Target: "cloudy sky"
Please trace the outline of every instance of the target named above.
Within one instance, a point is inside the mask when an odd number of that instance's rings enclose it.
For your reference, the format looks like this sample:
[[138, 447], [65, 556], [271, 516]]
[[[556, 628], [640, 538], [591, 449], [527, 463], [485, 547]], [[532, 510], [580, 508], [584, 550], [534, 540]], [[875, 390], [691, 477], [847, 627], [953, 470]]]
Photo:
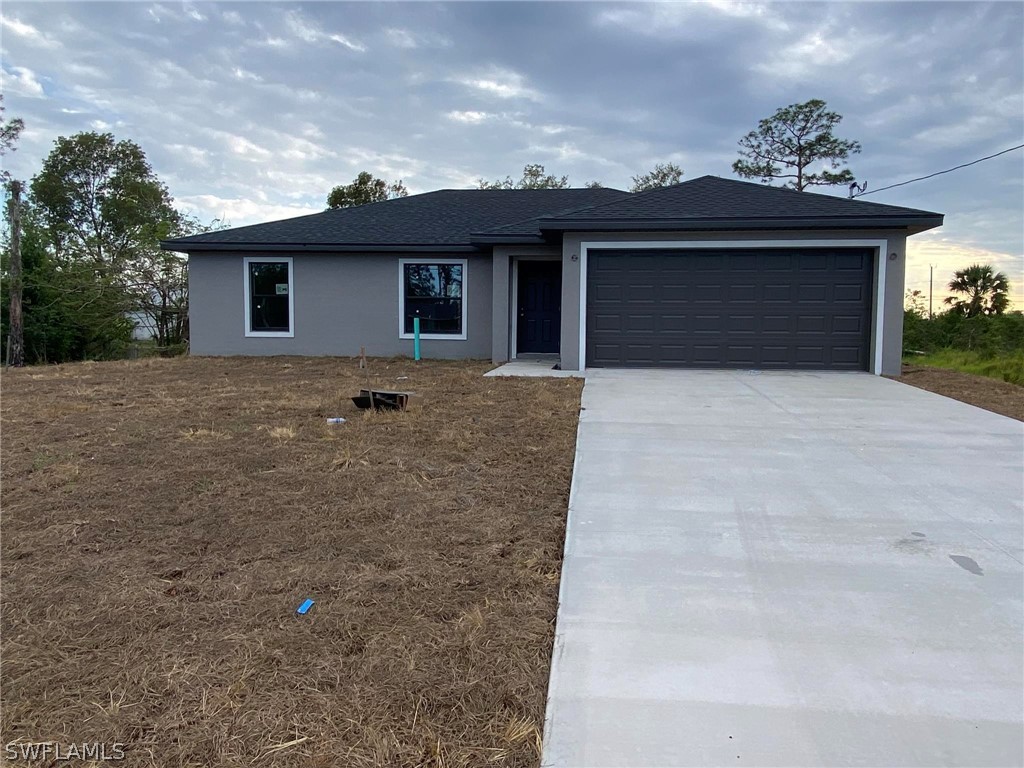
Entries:
[[[657, 162], [676, 161], [689, 179], [708, 174], [730, 177], [737, 139], [780, 106], [819, 97], [845, 116], [838, 135], [861, 141], [864, 150], [850, 165], [871, 190], [944, 169], [1024, 142], [1024, 3], [739, 3], [721, 0], [698, 3], [269, 3], [21, 3], [4, 0], [0, 44], [7, 117], [22, 116], [27, 126], [17, 151], [4, 164], [17, 178], [31, 178], [56, 137], [86, 130], [107, 131], [140, 144], [181, 208], [204, 219], [225, 218], [235, 226], [321, 210], [331, 186], [349, 181], [361, 170], [404, 182], [411, 192], [474, 186], [477, 179], [519, 175], [525, 163], [538, 162], [579, 186], [592, 179], [621, 189]], [[936, 283], [946, 282], [954, 268], [976, 261], [991, 262], [1011, 275], [1018, 307], [1024, 302], [1024, 152], [1019, 150], [963, 170], [864, 198], [946, 213], [944, 228], [912, 239], [907, 288], [927, 288], [928, 264], [936, 264]]]

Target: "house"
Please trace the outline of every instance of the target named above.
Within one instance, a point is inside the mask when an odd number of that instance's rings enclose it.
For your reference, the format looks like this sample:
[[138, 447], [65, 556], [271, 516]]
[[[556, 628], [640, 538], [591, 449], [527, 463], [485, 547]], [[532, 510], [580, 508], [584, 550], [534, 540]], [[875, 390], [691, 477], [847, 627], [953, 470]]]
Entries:
[[865, 370], [889, 375], [900, 372], [906, 237], [942, 225], [942, 214], [707, 176], [634, 195], [614, 189], [511, 190], [443, 190], [356, 207], [165, 241], [163, 248], [189, 253], [191, 351], [199, 355], [354, 355], [363, 347], [373, 356], [412, 355], [414, 318], [419, 316], [424, 357], [489, 358], [496, 362], [538, 355], [558, 358], [566, 371], [597, 367], [680, 367]]

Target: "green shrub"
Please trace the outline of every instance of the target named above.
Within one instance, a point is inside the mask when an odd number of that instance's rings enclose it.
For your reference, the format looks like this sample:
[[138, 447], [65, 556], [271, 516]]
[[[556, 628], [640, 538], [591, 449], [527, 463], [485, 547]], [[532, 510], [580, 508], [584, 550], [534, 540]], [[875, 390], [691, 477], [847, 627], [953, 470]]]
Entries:
[[1024, 351], [1024, 314], [1018, 311], [999, 315], [981, 315], [969, 318], [952, 310], [928, 319], [919, 312], [907, 310], [904, 316], [904, 353], [927, 352], [949, 349], [973, 352], [985, 357], [1000, 356], [1017, 351]]
[[946, 348], [921, 356], [916, 356], [907, 361], [914, 364], [955, 370], [996, 379], [1024, 386], [1024, 350], [998, 354]]

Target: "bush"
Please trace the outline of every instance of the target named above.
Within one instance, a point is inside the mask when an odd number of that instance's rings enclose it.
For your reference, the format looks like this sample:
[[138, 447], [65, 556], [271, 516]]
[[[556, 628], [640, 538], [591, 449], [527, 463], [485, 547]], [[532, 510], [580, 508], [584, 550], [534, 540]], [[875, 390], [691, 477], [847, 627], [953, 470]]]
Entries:
[[950, 369], [1001, 380], [1018, 385], [1024, 385], [1024, 352], [1020, 351], [1001, 354], [984, 354], [980, 352], [945, 348], [914, 359], [914, 364]]
[[1018, 311], [996, 315], [980, 315], [968, 318], [954, 311], [949, 311], [928, 319], [919, 312], [907, 310], [904, 316], [904, 353], [927, 352], [948, 349], [972, 352], [986, 358], [1024, 351], [1024, 314]]

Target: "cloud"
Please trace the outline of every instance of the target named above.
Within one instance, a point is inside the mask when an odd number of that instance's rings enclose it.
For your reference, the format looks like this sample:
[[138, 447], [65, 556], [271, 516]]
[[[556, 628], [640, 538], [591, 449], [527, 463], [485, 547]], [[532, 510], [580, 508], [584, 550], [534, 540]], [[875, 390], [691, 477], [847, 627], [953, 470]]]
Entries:
[[166, 148], [186, 162], [196, 166], [209, 166], [210, 151], [195, 146], [182, 144], [171, 144]]
[[45, 92], [35, 73], [26, 67], [14, 66], [9, 69], [3, 69], [3, 76], [4, 88], [9, 92], [32, 98], [45, 98]]
[[259, 145], [247, 138], [243, 136], [223, 131], [210, 131], [210, 134], [216, 137], [222, 141], [224, 146], [232, 153], [246, 159], [255, 160], [259, 160], [269, 158], [273, 153], [264, 147]]
[[524, 99], [532, 101], [541, 101], [540, 93], [526, 85], [526, 79], [523, 75], [512, 70], [498, 67], [492, 67], [481, 74], [455, 77], [454, 81], [484, 94], [503, 99]]
[[330, 41], [341, 45], [355, 52], [366, 52], [366, 46], [339, 33], [331, 33], [325, 32], [310, 22], [299, 12], [292, 10], [285, 15], [285, 24], [292, 34], [304, 42], [312, 44], [326, 41]]
[[830, 20], [805, 32], [793, 42], [776, 47], [753, 67], [754, 71], [775, 79], [775, 87], [782, 85], [782, 81], [802, 81], [819, 77], [823, 69], [841, 69], [844, 73], [851, 62], [860, 61], [872, 50], [876, 50], [887, 42], [887, 35], [883, 33], [873, 34], [863, 29], [850, 28], [840, 20]]
[[0, 14], [0, 28], [28, 41], [39, 46], [48, 48], [59, 47], [59, 43], [50, 37], [43, 33], [37, 28], [16, 18], [11, 17], [4, 14]]
[[625, 6], [613, 5], [603, 8], [594, 16], [593, 23], [600, 27], [627, 30], [631, 33], [648, 37], [671, 39], [698, 39], [731, 23], [759, 26], [769, 30], [785, 32], [791, 27], [770, 3], [746, 2], [734, 2], [730, 0], [704, 0], [700, 2], [676, 2], [632, 3]]
[[176, 202], [179, 210], [197, 216], [201, 220], [219, 219], [232, 226], [239, 226], [267, 221], [291, 218], [320, 212], [325, 208], [321, 206], [271, 203], [264, 203], [245, 198], [229, 198], [205, 194], [179, 197]]
[[438, 34], [425, 33], [421, 31], [412, 31], [408, 29], [390, 27], [384, 29], [384, 36], [391, 45], [398, 48], [410, 50], [422, 48], [446, 48], [452, 46], [452, 41], [448, 38]]
[[495, 114], [481, 111], [467, 110], [462, 111], [458, 110], [454, 110], [447, 113], [446, 117], [450, 120], [461, 123], [468, 124], [479, 124], [497, 116]]
[[404, 29], [389, 28], [385, 30], [385, 34], [391, 44], [397, 47], [411, 49], [419, 47], [416, 37], [412, 32]]
[[262, 82], [264, 78], [240, 67], [234, 67], [231, 72], [233, 77], [238, 80], [246, 81], [246, 80], [254, 82]]
[[187, 21], [196, 22], [202, 22], [207, 20], [207, 17], [200, 12], [195, 6], [189, 3], [182, 3], [177, 6], [172, 5], [158, 4], [151, 5], [148, 9], [148, 14], [151, 19], [158, 23], [168, 20], [175, 22]]

